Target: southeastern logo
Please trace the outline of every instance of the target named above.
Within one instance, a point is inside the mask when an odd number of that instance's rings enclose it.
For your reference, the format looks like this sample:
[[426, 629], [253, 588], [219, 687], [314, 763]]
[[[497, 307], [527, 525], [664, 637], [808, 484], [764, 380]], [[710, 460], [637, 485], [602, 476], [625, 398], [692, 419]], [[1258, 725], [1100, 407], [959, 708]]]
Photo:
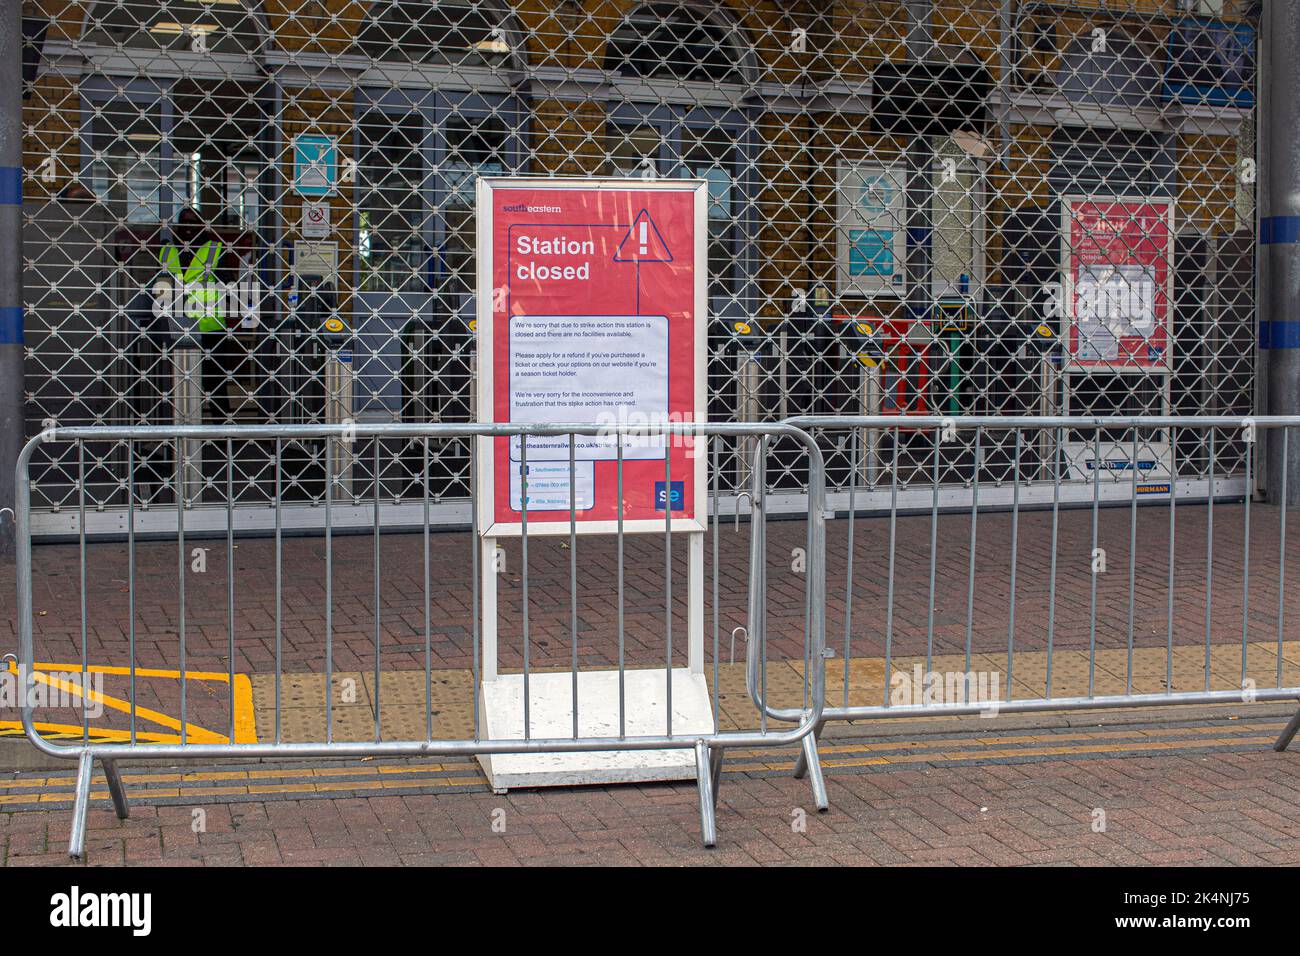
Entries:
[[685, 506], [684, 499], [684, 481], [672, 481], [671, 486], [667, 488], [665, 481], [656, 481], [654, 488], [655, 511], [664, 511], [667, 503], [671, 503], [671, 510], [675, 511], [684, 510]]

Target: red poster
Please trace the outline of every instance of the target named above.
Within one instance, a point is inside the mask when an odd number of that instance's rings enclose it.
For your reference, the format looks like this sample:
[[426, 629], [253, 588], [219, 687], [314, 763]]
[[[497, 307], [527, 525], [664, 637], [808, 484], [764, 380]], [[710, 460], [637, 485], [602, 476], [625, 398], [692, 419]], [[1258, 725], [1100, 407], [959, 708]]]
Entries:
[[1068, 333], [1068, 359], [1072, 366], [1122, 370], [1169, 368], [1173, 238], [1173, 203], [1163, 199], [1090, 199], [1066, 197], [1063, 215], [1064, 302]]
[[[480, 361], [480, 421], [644, 426], [704, 421], [704, 305], [702, 184], [695, 182], [589, 182], [484, 180], [479, 193], [480, 253], [478, 342]], [[490, 525], [505, 533], [521, 524], [526, 504], [529, 532], [568, 529], [571, 500], [585, 530], [612, 530], [621, 512], [626, 530], [661, 529], [670, 515], [676, 527], [695, 522], [703, 469], [703, 440], [687, 436], [623, 436], [623, 500], [618, 495], [619, 436], [612, 433], [575, 438], [571, 455], [569, 437], [495, 438], [490, 446]]]

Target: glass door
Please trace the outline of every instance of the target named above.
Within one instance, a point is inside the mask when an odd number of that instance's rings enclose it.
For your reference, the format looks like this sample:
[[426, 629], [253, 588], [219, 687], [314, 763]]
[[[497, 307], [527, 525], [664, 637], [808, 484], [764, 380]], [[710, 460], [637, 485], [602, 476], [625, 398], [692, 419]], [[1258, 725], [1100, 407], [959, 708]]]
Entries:
[[[359, 419], [414, 422], [470, 421], [472, 417], [473, 333], [476, 232], [474, 210], [476, 176], [506, 174], [517, 168], [521, 149], [517, 108], [506, 98], [448, 92], [413, 93], [399, 90], [380, 95], [360, 114], [358, 159], [361, 199], [357, 224], [359, 311], [357, 316], [356, 407]], [[468, 495], [468, 456], [462, 443], [448, 443], [446, 447], [430, 450], [430, 493], [436, 497]], [[423, 446], [397, 451], [392, 474], [384, 474], [385, 493], [398, 498], [422, 493]]]
[[414, 107], [396, 109], [379, 104], [365, 112], [358, 120], [358, 140], [357, 297], [354, 408], [360, 420], [392, 420], [400, 415], [402, 403], [396, 338], [410, 323], [421, 321], [432, 309], [432, 282], [434, 233], [432, 207], [433, 187], [431, 145], [425, 111]]

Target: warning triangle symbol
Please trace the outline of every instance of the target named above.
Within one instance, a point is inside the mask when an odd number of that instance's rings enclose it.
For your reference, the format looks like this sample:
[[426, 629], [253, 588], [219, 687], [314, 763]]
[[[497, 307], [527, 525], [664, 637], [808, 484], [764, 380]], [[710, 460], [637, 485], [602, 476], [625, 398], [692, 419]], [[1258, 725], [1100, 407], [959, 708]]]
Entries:
[[621, 262], [673, 262], [673, 257], [662, 236], [647, 210], [642, 209], [637, 215], [631, 227], [621, 241], [615, 252], [614, 261]]

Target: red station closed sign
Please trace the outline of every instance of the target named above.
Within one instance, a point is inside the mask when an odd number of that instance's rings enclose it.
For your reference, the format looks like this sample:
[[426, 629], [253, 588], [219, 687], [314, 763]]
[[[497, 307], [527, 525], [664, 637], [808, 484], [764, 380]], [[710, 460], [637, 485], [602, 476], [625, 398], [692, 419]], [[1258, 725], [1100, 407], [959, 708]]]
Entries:
[[[498, 437], [481, 442], [478, 492], [480, 529], [494, 535], [519, 533], [526, 507], [529, 534], [569, 529], [571, 504], [582, 531], [613, 531], [621, 514], [625, 531], [662, 530], [670, 517], [674, 530], [700, 530], [705, 480], [704, 439], [691, 436], [619, 435], [615, 429], [704, 421], [705, 408], [705, 182], [693, 181], [481, 179], [478, 188], [479, 258], [477, 332], [479, 422], [591, 424], [609, 428], [609, 434], [570, 437]], [[620, 500], [618, 473], [620, 456], [623, 470]]]

